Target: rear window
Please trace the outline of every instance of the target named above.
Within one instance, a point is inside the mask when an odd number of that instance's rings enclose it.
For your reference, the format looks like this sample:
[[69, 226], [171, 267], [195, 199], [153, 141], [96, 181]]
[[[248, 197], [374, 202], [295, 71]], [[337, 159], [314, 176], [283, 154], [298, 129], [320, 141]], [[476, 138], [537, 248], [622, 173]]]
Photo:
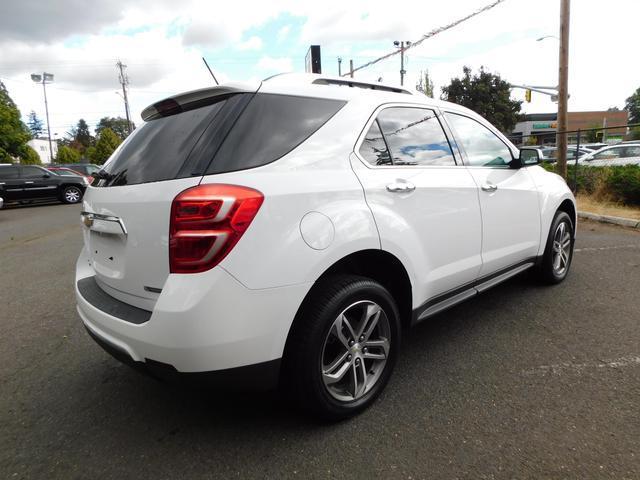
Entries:
[[216, 100], [213, 104], [154, 119], [139, 127], [114, 154], [97, 177], [97, 186], [114, 186], [159, 181], [198, 175], [220, 173], [253, 168], [275, 161], [297, 147], [329, 120], [347, 102], [305, 97], [257, 93], [259, 94], [237, 94]]
[[206, 172], [210, 174], [227, 172], [252, 168], [270, 163], [280, 158], [294, 149], [313, 134], [344, 106], [346, 102], [333, 100], [305, 97], [257, 93], [249, 103], [222, 145]]
[[144, 183], [178, 178], [182, 176], [189, 176], [189, 172], [179, 175], [183, 165], [198, 140], [229, 98], [224, 98], [216, 103], [177, 114], [152, 120], [139, 127], [113, 155], [100, 173], [95, 176], [99, 179], [97, 186], [112, 186]]

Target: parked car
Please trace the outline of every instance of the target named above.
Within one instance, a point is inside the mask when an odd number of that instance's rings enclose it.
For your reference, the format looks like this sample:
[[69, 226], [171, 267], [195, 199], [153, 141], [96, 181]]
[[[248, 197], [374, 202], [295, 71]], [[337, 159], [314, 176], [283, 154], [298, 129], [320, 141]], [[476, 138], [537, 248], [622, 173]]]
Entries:
[[80, 176], [85, 177], [90, 185], [93, 180], [93, 176], [83, 174], [79, 172], [68, 168], [62, 167], [51, 167], [51, 166], [46, 169], [55, 174], [65, 176]]
[[594, 143], [587, 143], [582, 145], [583, 147], [588, 148], [594, 151], [598, 151], [602, 148], [609, 146], [609, 144], [598, 142]]
[[535, 151], [525, 158], [495, 127], [470, 110], [392, 86], [312, 75], [290, 74], [271, 77], [257, 86], [223, 85], [180, 94], [149, 106], [142, 113], [145, 122], [107, 162], [84, 197], [82, 217], [85, 244], [76, 265], [77, 310], [89, 334], [114, 357], [160, 377], [204, 377], [213, 382], [238, 382], [243, 388], [265, 388], [280, 384], [296, 404], [330, 419], [349, 417], [371, 404], [386, 385], [401, 349], [401, 331], [532, 267], [548, 284], [564, 281], [571, 264], [576, 222], [576, 201], [562, 178], [541, 168]]
[[60, 167], [54, 167], [48, 166], [50, 167], [45, 167], [47, 170], [58, 175], [67, 176], [85, 176], [85, 175], [77, 171], [69, 169], [70, 168]]
[[73, 164], [52, 164], [48, 167], [55, 168], [65, 168], [70, 169], [79, 173], [86, 176], [94, 176], [94, 174], [100, 171], [101, 167], [102, 166], [94, 164], [88, 163], [75, 163]]
[[[548, 163], [552, 159], [547, 155], [549, 147], [535, 146], [524, 146], [520, 147], [520, 151], [525, 151], [525, 155], [530, 156], [528, 155], [532, 155], [538, 158], [542, 161], [547, 161]], [[529, 152], [538, 152], [533, 154]]]
[[605, 166], [622, 165], [635, 164], [640, 165], [640, 143], [635, 144], [619, 144], [603, 148], [597, 151], [582, 157], [579, 160], [579, 164], [590, 166]]
[[55, 198], [65, 203], [77, 203], [81, 201], [85, 190], [89, 184], [86, 178], [81, 176], [65, 177], [54, 174], [41, 167], [33, 165], [22, 165], [0, 164], [0, 193], [5, 202], [22, 202], [50, 198]]
[[[541, 160], [546, 162], [553, 163], [557, 162], [557, 147], [526, 146], [521, 148], [520, 150], [526, 149], [538, 151]], [[578, 156], [580, 157], [587, 154], [592, 152], [592, 150], [585, 148], [581, 148], [579, 149], [575, 146], [569, 146], [567, 149], [567, 160], [570, 161], [575, 160], [576, 150], [578, 151]]]
[[3, 207], [4, 203], [4, 201], [2, 197], [0, 197], [0, 210]]

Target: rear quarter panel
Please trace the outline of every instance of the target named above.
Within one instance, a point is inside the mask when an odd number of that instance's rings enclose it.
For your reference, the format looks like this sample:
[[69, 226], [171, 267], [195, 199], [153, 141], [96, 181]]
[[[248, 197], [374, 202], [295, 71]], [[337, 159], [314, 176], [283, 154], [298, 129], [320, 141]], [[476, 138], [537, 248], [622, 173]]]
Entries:
[[[219, 265], [250, 289], [269, 288], [314, 281], [335, 262], [352, 253], [362, 250], [380, 248], [379, 237], [372, 214], [365, 201], [363, 189], [350, 166], [349, 157], [356, 139], [372, 110], [357, 102], [349, 102], [343, 109], [299, 147], [275, 162], [258, 168], [203, 177], [202, 183], [228, 183], [248, 186], [263, 192], [265, 199], [263, 205], [247, 231], [232, 251]], [[316, 234], [324, 248], [312, 248], [304, 239], [301, 230], [301, 221], [309, 212], [318, 212], [315, 218], [327, 217], [318, 228]]]

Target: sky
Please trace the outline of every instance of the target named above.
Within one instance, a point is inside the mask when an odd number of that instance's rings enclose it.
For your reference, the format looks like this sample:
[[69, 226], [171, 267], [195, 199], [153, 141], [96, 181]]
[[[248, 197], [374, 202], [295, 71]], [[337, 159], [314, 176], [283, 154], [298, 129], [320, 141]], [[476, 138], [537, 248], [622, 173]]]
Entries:
[[[93, 128], [102, 116], [125, 116], [116, 63], [120, 59], [127, 67], [132, 120], [141, 124], [140, 112], [149, 104], [176, 93], [212, 85], [212, 80], [201, 59], [205, 56], [219, 81], [257, 81], [279, 72], [304, 71], [304, 58], [310, 44], [321, 44], [323, 74], [338, 75], [338, 57], [342, 57], [343, 73], [352, 58], [356, 67], [393, 50], [393, 40], [415, 41], [428, 32], [479, 9], [491, 0], [419, 1], [390, 2], [386, 0], [327, 0], [313, 2], [294, 0], [215, 2], [211, 0], [111, 0], [88, 3], [84, 0], [3, 0], [0, 6], [0, 76], [25, 119], [32, 109], [45, 120], [42, 86], [31, 82], [30, 73], [54, 73], [54, 81], [47, 89], [52, 136], [61, 138], [83, 117]], [[560, 0], [506, 0], [502, 4], [407, 51], [405, 85], [414, 86], [422, 71], [428, 70], [436, 86], [436, 97], [452, 77], [461, 76], [465, 64], [475, 70], [482, 66], [513, 84], [553, 86], [557, 84], [558, 39], [535, 40], [545, 35], [558, 36]], [[634, 47], [640, 4], [637, 0], [574, 0], [571, 7], [569, 97], [569, 111], [603, 110], [615, 106], [622, 109], [626, 100], [640, 85], [640, 67]], [[400, 57], [396, 56], [356, 73], [356, 79], [399, 84]], [[554, 112], [558, 107], [546, 96], [534, 93], [532, 102], [522, 104], [525, 113]], [[525, 92], [514, 88], [511, 97], [523, 101]]]

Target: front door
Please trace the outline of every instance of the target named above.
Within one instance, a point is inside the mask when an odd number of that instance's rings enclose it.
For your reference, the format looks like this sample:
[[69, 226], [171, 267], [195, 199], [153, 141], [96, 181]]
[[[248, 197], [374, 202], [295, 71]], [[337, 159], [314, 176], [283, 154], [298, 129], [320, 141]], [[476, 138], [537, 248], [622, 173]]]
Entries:
[[473, 118], [447, 111], [445, 116], [465, 157], [465, 163], [479, 189], [479, 193], [483, 227], [482, 242], [482, 256], [483, 264], [480, 276], [489, 275], [503, 269], [534, 258], [537, 254], [540, 240], [540, 210], [537, 190], [532, 178], [526, 168], [510, 168], [510, 164], [513, 159], [512, 151], [502, 139], [486, 125]]
[[430, 299], [474, 280], [478, 275], [481, 265], [481, 218], [476, 185], [468, 170], [457, 163], [436, 111], [432, 109], [398, 105], [386, 107], [377, 113], [366, 128], [366, 133], [352, 156], [352, 166], [364, 188], [366, 199], [373, 213], [380, 235], [382, 249], [394, 254], [410, 269], [414, 283], [414, 308]]

